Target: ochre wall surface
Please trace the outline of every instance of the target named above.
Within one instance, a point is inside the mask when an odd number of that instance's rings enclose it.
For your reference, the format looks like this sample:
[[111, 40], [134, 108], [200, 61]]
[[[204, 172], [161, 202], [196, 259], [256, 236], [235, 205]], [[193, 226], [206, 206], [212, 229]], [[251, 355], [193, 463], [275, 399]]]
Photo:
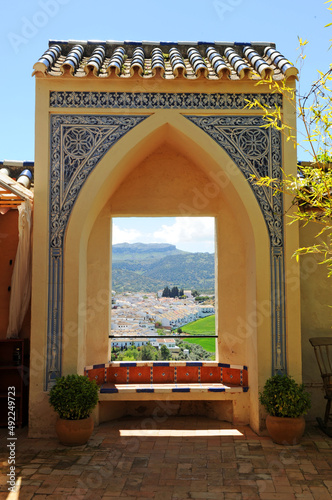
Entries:
[[[177, 81], [152, 80], [148, 82], [135, 76], [128, 81], [98, 79], [36, 78], [36, 146], [35, 169], [34, 236], [33, 273], [30, 406], [30, 436], [54, 435], [55, 414], [49, 407], [45, 381], [48, 323], [50, 150], [50, 116], [56, 113], [83, 115], [144, 115], [149, 116], [124, 136], [105, 154], [85, 181], [74, 204], [66, 230], [63, 251], [63, 321], [62, 370], [64, 374], [74, 372], [82, 373], [85, 365], [108, 362], [107, 352], [110, 311], [104, 294], [111, 290], [111, 218], [117, 216], [189, 216], [210, 215], [216, 218], [216, 243], [218, 360], [228, 363], [249, 365], [250, 407], [242, 403], [241, 394], [234, 396], [238, 423], [248, 423], [258, 432], [264, 427], [264, 418], [258, 402], [258, 393], [271, 373], [271, 261], [269, 233], [259, 205], [248, 182], [228, 155], [210, 136], [183, 116], [189, 110], [173, 109], [51, 109], [49, 103], [49, 90], [146, 92], [258, 92], [253, 82], [246, 80], [235, 83], [225, 81], [211, 82], [201, 79], [193, 83], [184, 79]], [[299, 290], [293, 292], [290, 281], [286, 282], [287, 368], [297, 380], [301, 380], [301, 352]], [[291, 256], [298, 245], [298, 231], [294, 225], [284, 229], [284, 258], [286, 274], [289, 270]], [[294, 173], [296, 166], [296, 151], [282, 138], [283, 167], [286, 172]], [[258, 110], [195, 110], [188, 112], [194, 115], [258, 115]], [[294, 125], [295, 113], [285, 101], [283, 113], [288, 122]], [[298, 267], [294, 266], [292, 276], [298, 283]], [[259, 92], [268, 92], [268, 88], [260, 85]]]
[[18, 241], [18, 210], [11, 209], [5, 214], [0, 216], [0, 274], [1, 278], [0, 283], [0, 338], [5, 340], [8, 325], [9, 317], [10, 292], [11, 280], [15, 260]]
[[[323, 399], [324, 395], [322, 380], [314, 353], [314, 350], [309, 341], [310, 338], [317, 337], [332, 337], [332, 278], [327, 278], [327, 268], [325, 264], [321, 264], [323, 257], [316, 254], [308, 254], [300, 257], [301, 281], [301, 322], [302, 344], [302, 361], [303, 381], [307, 389], [312, 394], [312, 407], [307, 416], [308, 419], [315, 419], [315, 417], [324, 417], [325, 406], [326, 400]], [[313, 245], [316, 241], [315, 237], [321, 228], [316, 223], [312, 223], [300, 227], [300, 247]]]

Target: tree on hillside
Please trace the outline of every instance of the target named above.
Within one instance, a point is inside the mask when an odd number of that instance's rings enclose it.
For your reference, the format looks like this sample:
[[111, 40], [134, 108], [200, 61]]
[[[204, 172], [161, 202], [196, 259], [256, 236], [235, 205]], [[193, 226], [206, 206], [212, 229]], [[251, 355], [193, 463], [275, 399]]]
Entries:
[[143, 362], [144, 361], [156, 360], [158, 356], [157, 350], [149, 343], [146, 343], [148, 344], [142, 346], [140, 354], [140, 358]]
[[117, 357], [117, 361], [135, 361], [140, 358], [140, 354], [136, 347], [137, 346], [131, 346], [130, 348], [121, 350]]
[[204, 360], [209, 360], [214, 359], [214, 354], [207, 351], [200, 345], [181, 341], [177, 341], [177, 345], [179, 346], [180, 350], [178, 357], [179, 360], [184, 360], [188, 359], [187, 355], [183, 353], [185, 349], [189, 351], [189, 358], [191, 361]]
[[160, 351], [160, 356], [162, 360], [170, 360], [172, 357], [170, 350], [168, 349], [166, 345], [162, 345]]
[[[289, 223], [301, 222], [305, 225], [312, 222], [317, 225], [316, 238], [312, 245], [296, 249], [295, 255], [298, 260], [300, 255], [311, 253], [322, 255], [321, 263], [327, 265], [328, 276], [332, 276], [332, 137], [332, 92], [331, 88], [332, 74], [332, 64], [325, 72], [318, 71], [318, 78], [311, 86], [308, 92], [302, 95], [299, 89], [296, 93], [284, 80], [275, 81], [271, 78], [259, 82], [258, 84], [267, 84], [273, 93], [279, 93], [294, 106], [304, 130], [304, 142], [298, 144], [295, 134], [283, 116], [280, 108], [271, 109], [266, 107], [257, 101], [248, 104], [249, 108], [258, 107], [264, 112], [265, 128], [273, 127], [287, 135], [287, 141], [294, 141], [294, 147], [302, 148], [311, 157], [311, 161], [299, 164], [297, 176], [285, 175], [282, 181], [267, 177], [255, 178], [258, 185], [267, 186], [276, 192], [281, 192], [291, 196], [294, 209]], [[300, 57], [300, 67], [305, 59], [304, 48], [308, 42], [299, 39], [301, 52]], [[332, 11], [332, 0], [330, 0], [328, 10]], [[325, 27], [331, 27], [331, 23]]]
[[203, 296], [199, 295], [195, 297], [195, 301], [198, 302], [203, 302], [210, 299], [210, 297], [208, 296]]
[[163, 291], [162, 296], [165, 297], [169, 297], [173, 298], [178, 297], [184, 294], [183, 290], [182, 288], [179, 292], [179, 288], [176, 286], [172, 287], [172, 289], [171, 289], [167, 286], [166, 286]]

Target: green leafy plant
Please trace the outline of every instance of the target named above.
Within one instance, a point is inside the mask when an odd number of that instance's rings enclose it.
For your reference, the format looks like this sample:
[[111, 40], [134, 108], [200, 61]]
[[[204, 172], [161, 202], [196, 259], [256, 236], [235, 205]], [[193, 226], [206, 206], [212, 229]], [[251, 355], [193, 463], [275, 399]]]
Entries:
[[72, 374], [58, 378], [57, 379], [55, 384], [50, 391], [49, 398], [49, 402], [50, 404], [58, 414], [60, 418], [67, 420], [79, 420], [87, 418], [98, 403], [98, 387], [95, 380], [92, 381], [82, 375]]
[[259, 393], [259, 400], [269, 415], [279, 417], [299, 417], [307, 413], [307, 412], [311, 407], [311, 401], [310, 394], [305, 391], [303, 384], [296, 383], [294, 379], [287, 375], [281, 375], [277, 374], [269, 378], [266, 382], [263, 391]]
[[[301, 77], [298, 90], [285, 79], [281, 80], [275, 80], [271, 77], [259, 81], [256, 85], [266, 85], [272, 93], [280, 94], [293, 108], [298, 117], [301, 126], [299, 133], [303, 140], [299, 143], [296, 138], [296, 132], [288, 122], [280, 107], [270, 108], [256, 100], [247, 104], [248, 109], [259, 109], [262, 113], [265, 121], [264, 128], [274, 128], [286, 136], [286, 140], [291, 142], [312, 159], [299, 165], [297, 175], [288, 175], [283, 172], [283, 180], [266, 177], [253, 178], [257, 185], [271, 188], [275, 193], [279, 192], [291, 196], [292, 210], [290, 216], [290, 223], [299, 222], [304, 225], [312, 222], [316, 224], [317, 230], [313, 244], [296, 250], [293, 255], [298, 259], [303, 254], [321, 254], [319, 263], [327, 266], [328, 276], [332, 277], [332, 162], [332, 93], [331, 89], [332, 75], [332, 64], [326, 72], [318, 71], [318, 77], [305, 94], [301, 93]], [[304, 48], [309, 42], [299, 38], [299, 61], [301, 69], [305, 59]], [[327, 0], [328, 10], [332, 14], [332, 0]], [[332, 22], [325, 26], [330, 27]]]

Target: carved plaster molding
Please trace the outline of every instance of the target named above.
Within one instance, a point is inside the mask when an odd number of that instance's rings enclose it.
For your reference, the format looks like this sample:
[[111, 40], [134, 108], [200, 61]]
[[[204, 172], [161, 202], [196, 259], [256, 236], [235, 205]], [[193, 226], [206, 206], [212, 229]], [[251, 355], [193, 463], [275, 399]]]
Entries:
[[48, 294], [49, 300], [46, 375], [46, 389], [53, 384], [55, 378], [61, 375], [61, 359], [63, 326], [62, 321], [63, 291], [63, 250], [64, 238], [69, 218], [80, 191], [89, 175], [97, 164], [110, 148], [128, 132], [148, 117], [146, 116], [118, 116], [74, 115], [51, 115], [51, 158], [50, 181], [49, 255], [49, 279]]
[[264, 93], [176, 93], [151, 92], [149, 93], [129, 92], [116, 92], [66, 91], [50, 91], [50, 108], [96, 108], [119, 109], [181, 109], [185, 110], [192, 109], [228, 110], [233, 109], [244, 109], [248, 103], [257, 99], [263, 106], [271, 108], [277, 106], [282, 108], [282, 95], [278, 94]]
[[272, 315], [271, 319], [272, 335], [272, 373], [287, 373], [286, 356], [285, 303], [283, 217], [283, 199], [281, 193], [273, 193], [271, 189], [258, 186], [253, 180], [253, 176], [257, 177], [266, 176], [281, 180], [282, 172], [281, 134], [273, 128], [262, 128], [264, 121], [261, 116], [186, 116], [186, 118], [196, 125], [206, 133], [224, 149], [242, 172], [252, 189], [261, 209], [269, 233], [271, 254], [271, 307]]

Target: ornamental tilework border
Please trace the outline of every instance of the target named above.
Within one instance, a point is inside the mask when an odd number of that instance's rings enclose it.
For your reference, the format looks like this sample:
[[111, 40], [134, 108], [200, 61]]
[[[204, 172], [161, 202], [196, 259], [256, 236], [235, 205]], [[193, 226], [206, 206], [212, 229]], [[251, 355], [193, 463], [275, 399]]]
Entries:
[[116, 92], [66, 91], [50, 91], [50, 108], [96, 108], [119, 109], [181, 109], [185, 110], [192, 109], [206, 109], [217, 110], [244, 109], [248, 103], [257, 99], [260, 104], [267, 107], [282, 107], [282, 95], [278, 94], [264, 93], [174, 93], [151, 92], [149, 93], [129, 92]]
[[[50, 185], [49, 258], [48, 323], [46, 376], [46, 389], [52, 385], [56, 377], [61, 375], [63, 275], [63, 243], [69, 217], [81, 189], [92, 170], [111, 147], [129, 131], [146, 119], [149, 115], [117, 115], [109, 116], [87, 115], [51, 115], [51, 162]], [[273, 371], [286, 372], [285, 331], [283, 237], [282, 196], [273, 196], [267, 189], [254, 185], [250, 174], [269, 175], [279, 179], [281, 174], [281, 142], [280, 133], [271, 129], [261, 129], [262, 117], [256, 116], [191, 116], [185, 117], [208, 134], [228, 153], [250, 184], [258, 201], [269, 231], [271, 252], [272, 321]], [[152, 94], [146, 94], [148, 101]], [[182, 103], [184, 110], [186, 106]]]
[[97, 164], [112, 146], [128, 132], [148, 117], [146, 116], [132, 116], [51, 115], [51, 160], [50, 183], [49, 256], [48, 325], [46, 375], [46, 389], [53, 384], [56, 377], [61, 375], [61, 359], [63, 326], [62, 322], [63, 290], [63, 246], [65, 233], [70, 215], [76, 200], [87, 178]]
[[273, 128], [262, 128], [264, 121], [260, 116], [192, 116], [185, 117], [203, 130], [225, 150], [241, 171], [250, 185], [259, 204], [267, 226], [270, 238], [271, 266], [272, 354], [272, 373], [287, 373], [286, 356], [285, 319], [284, 249], [283, 226], [283, 201], [281, 192], [273, 194], [271, 189], [258, 186], [253, 180], [253, 176], [257, 177], [266, 176], [281, 180], [282, 172], [281, 134]]

